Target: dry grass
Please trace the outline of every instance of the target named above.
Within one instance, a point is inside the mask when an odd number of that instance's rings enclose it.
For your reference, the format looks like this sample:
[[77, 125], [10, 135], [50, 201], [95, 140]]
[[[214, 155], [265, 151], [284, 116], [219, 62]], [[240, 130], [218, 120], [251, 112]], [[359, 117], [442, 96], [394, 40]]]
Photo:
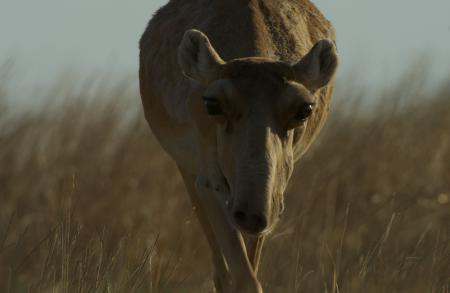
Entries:
[[[161, 150], [142, 118], [136, 93], [126, 87], [127, 81], [114, 86], [100, 81], [76, 86], [61, 82], [46, 92], [47, 101], [28, 111], [16, 112], [6, 106], [7, 92], [4, 84], [0, 84], [0, 292], [210, 292], [212, 285], [208, 249], [173, 163]], [[287, 195], [287, 210], [284, 220], [265, 246], [260, 275], [267, 292], [424, 292], [449, 293], [450, 286], [450, 81], [426, 93], [422, 90], [421, 76], [408, 75], [399, 86], [379, 92], [379, 100], [369, 108], [358, 106], [365, 95], [364, 91], [351, 90], [338, 94], [332, 114], [319, 140], [297, 167]]]

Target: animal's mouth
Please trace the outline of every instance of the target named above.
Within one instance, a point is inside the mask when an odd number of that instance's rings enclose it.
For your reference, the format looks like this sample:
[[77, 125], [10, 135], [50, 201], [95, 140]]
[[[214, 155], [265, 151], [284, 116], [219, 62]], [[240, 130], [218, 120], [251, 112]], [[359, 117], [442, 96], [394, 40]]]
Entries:
[[222, 183], [223, 192], [225, 203], [226, 212], [228, 216], [231, 225], [232, 225], [238, 230], [242, 233], [252, 236], [256, 237], [263, 236], [269, 234], [274, 228], [274, 222], [267, 226], [268, 222], [264, 224], [265, 228], [263, 229], [258, 229], [256, 223], [255, 225], [251, 225], [247, 228], [243, 225], [238, 223], [240, 217], [247, 217], [242, 215], [240, 216], [235, 213], [237, 212], [233, 210], [235, 200], [235, 196], [233, 195], [233, 191], [228, 181], [225, 176], [223, 176]]

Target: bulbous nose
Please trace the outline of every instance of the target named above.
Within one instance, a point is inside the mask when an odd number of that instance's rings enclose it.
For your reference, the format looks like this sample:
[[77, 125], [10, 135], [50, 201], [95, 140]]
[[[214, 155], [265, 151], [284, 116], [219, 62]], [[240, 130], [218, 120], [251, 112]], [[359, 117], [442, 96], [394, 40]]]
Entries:
[[244, 207], [247, 205], [235, 208], [232, 211], [232, 217], [234, 222], [238, 229], [244, 232], [251, 234], [258, 234], [263, 232], [267, 228], [268, 222], [267, 217], [264, 213], [260, 212], [256, 212], [252, 211]]

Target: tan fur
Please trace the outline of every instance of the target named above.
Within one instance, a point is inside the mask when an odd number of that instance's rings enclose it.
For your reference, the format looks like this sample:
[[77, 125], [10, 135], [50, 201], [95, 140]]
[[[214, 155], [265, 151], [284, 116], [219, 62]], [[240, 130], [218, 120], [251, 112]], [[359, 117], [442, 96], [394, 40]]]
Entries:
[[[263, 292], [256, 276], [264, 236], [275, 226], [283, 207], [283, 194], [292, 172], [294, 162], [305, 152], [320, 130], [328, 113], [332, 91], [332, 79], [338, 61], [333, 42], [335, 36], [332, 26], [308, 0], [172, 0], [157, 12], [150, 22], [140, 42], [140, 83], [142, 100], [147, 121], [161, 144], [178, 164], [201, 223], [212, 249], [215, 268], [215, 284], [218, 292]], [[296, 109], [301, 105], [315, 102], [314, 112], [307, 122], [292, 124]], [[219, 100], [224, 114], [217, 117], [207, 116], [202, 96], [210, 96]], [[247, 249], [241, 231], [255, 235], [247, 237]], [[241, 217], [245, 225], [239, 225]]]

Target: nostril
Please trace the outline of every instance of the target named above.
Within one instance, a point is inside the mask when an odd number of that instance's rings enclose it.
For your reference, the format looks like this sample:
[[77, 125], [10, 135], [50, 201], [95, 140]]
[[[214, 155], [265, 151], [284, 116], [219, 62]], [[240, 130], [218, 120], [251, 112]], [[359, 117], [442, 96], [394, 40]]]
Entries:
[[267, 219], [263, 213], [247, 213], [242, 210], [235, 210], [232, 215], [235, 223], [239, 229], [244, 231], [248, 233], [260, 233], [266, 229], [268, 224]]
[[236, 211], [234, 214], [234, 218], [237, 223], [241, 224], [245, 223], [246, 219], [246, 214], [242, 211]]
[[267, 226], [267, 221], [265, 216], [257, 214], [253, 214], [249, 217], [250, 227], [251, 225], [254, 229], [254, 231], [259, 232], [263, 231]]

